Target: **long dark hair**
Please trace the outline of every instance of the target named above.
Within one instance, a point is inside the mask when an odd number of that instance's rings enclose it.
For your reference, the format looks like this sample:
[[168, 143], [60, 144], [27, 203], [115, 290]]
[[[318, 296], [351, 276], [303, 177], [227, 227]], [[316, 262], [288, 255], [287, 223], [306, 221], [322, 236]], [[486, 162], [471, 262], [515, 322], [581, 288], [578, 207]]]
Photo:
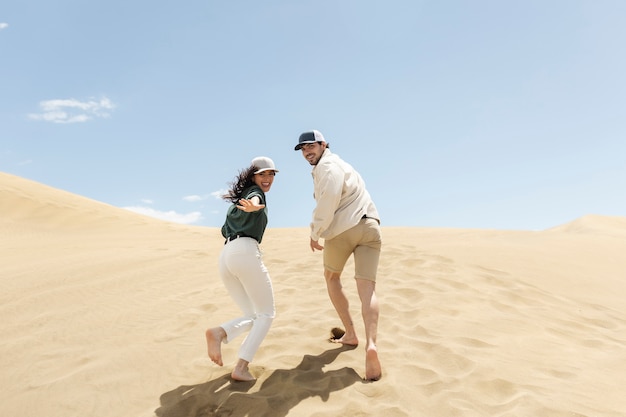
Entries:
[[253, 178], [255, 174], [254, 173], [258, 168], [255, 166], [251, 166], [245, 169], [240, 170], [238, 174], [233, 181], [229, 184], [230, 188], [226, 194], [222, 195], [222, 199], [229, 201], [236, 204], [241, 197], [244, 190], [253, 185], [254, 185]]

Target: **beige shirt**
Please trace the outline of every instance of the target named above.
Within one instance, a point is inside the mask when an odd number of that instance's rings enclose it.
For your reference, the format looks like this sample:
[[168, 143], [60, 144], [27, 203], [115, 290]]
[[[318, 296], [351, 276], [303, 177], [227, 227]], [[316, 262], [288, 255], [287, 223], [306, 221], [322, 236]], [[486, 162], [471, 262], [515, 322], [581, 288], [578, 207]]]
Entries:
[[314, 197], [317, 203], [313, 212], [310, 238], [316, 241], [320, 238], [330, 239], [357, 225], [364, 215], [380, 221], [378, 212], [365, 186], [363, 179], [355, 169], [327, 148], [324, 152], [317, 165], [313, 168], [312, 173], [314, 185]]

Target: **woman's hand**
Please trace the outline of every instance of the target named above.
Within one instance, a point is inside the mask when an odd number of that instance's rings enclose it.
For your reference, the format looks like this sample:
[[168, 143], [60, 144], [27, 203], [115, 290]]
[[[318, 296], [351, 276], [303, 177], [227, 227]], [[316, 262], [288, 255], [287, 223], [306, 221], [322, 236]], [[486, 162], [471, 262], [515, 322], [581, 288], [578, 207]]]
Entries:
[[266, 206], [263, 204], [259, 204], [259, 200], [256, 196], [251, 199], [240, 199], [237, 208], [245, 212], [253, 212], [258, 211], [264, 208]]

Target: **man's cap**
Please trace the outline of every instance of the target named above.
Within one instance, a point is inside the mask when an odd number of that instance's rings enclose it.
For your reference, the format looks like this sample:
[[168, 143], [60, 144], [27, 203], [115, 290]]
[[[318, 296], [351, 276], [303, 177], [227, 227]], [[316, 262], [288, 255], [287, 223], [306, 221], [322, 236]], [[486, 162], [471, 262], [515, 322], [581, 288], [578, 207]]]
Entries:
[[268, 157], [261, 156], [254, 158], [251, 163], [255, 167], [258, 169], [253, 174], [257, 174], [265, 171], [272, 170], [276, 172], [279, 172], [275, 167], [273, 160]]
[[321, 132], [315, 130], [305, 132], [300, 135], [298, 144], [295, 146], [294, 150], [297, 151], [301, 149], [303, 144], [306, 144], [320, 142], [326, 142]]

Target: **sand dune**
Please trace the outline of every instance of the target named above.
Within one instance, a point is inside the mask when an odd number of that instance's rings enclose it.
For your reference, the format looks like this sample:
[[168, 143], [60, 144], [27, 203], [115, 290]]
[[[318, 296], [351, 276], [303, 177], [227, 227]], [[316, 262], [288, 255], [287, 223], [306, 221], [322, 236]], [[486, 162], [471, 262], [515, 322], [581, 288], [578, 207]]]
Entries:
[[[223, 242], [216, 228], [192, 227], [162, 222], [0, 172], [0, 327], [3, 337], [0, 346], [0, 415], [21, 417], [124, 416], [194, 417], [199, 416], [485, 416], [616, 417], [625, 415], [626, 353], [626, 218], [592, 215], [540, 232], [420, 228], [383, 228], [384, 244], [378, 288], [381, 305], [379, 345], [384, 377], [376, 383], [363, 383], [364, 348], [343, 349], [327, 341], [330, 328], [339, 325], [324, 289], [320, 254], [310, 253], [306, 228], [268, 230], [263, 244], [264, 258], [275, 284], [278, 315], [250, 370], [259, 378], [255, 383], [231, 383], [228, 377], [240, 340], [224, 346], [225, 368], [216, 367], [206, 356], [203, 329], [237, 313], [217, 274], [217, 258]], [[345, 275], [355, 318], [360, 318], [350, 262]]]

